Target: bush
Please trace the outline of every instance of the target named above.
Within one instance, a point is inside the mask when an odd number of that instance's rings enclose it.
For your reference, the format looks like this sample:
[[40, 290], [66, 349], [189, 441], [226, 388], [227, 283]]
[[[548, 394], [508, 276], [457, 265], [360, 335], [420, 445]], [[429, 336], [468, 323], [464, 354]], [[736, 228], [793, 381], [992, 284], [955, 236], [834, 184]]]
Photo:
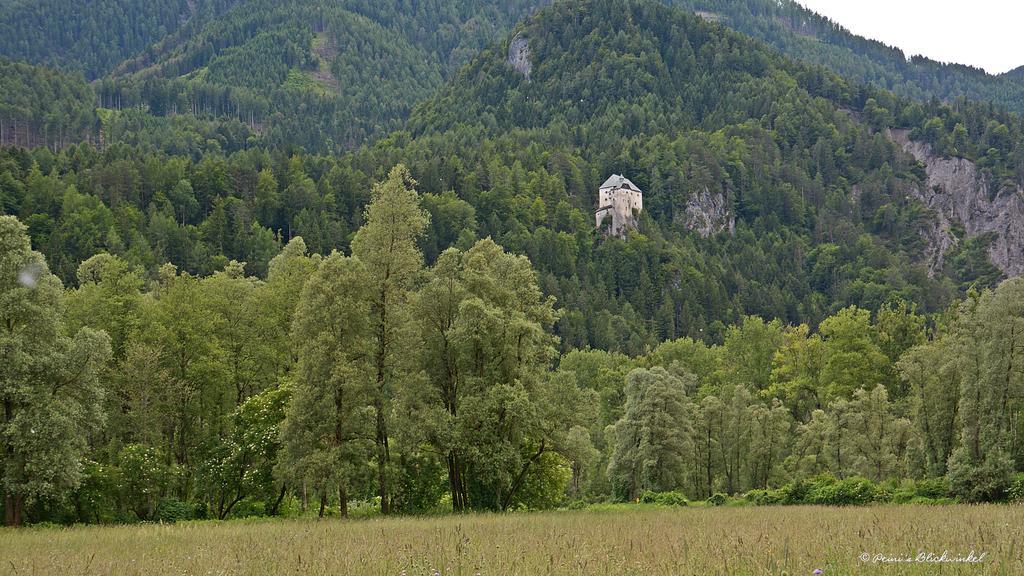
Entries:
[[728, 498], [725, 494], [719, 493], [715, 493], [708, 498], [707, 501], [708, 504], [714, 506], [722, 506], [727, 502]]
[[173, 523], [182, 520], [188, 520], [197, 518], [195, 505], [173, 498], [164, 498], [159, 502], [154, 515], [154, 521]]
[[818, 483], [809, 480], [801, 479], [787, 484], [778, 490], [778, 497], [779, 503], [789, 505], [800, 504], [807, 503], [809, 495], [811, 491], [822, 485], [829, 485], [834, 483], [834, 478], [830, 476], [828, 477], [819, 477]]
[[944, 478], [933, 478], [918, 480], [907, 480], [890, 490], [888, 501], [898, 504], [909, 503], [934, 503], [950, 499], [951, 494], [948, 481]]
[[677, 491], [663, 492], [644, 491], [641, 495], [639, 499], [641, 503], [652, 504], [663, 506], [686, 506], [690, 503], [683, 494]]
[[991, 452], [980, 462], [972, 462], [964, 448], [960, 447], [950, 457], [949, 470], [947, 474], [952, 493], [964, 500], [972, 502], [999, 501], [1006, 497], [1013, 484], [1013, 461], [1006, 452], [998, 449]]
[[852, 477], [830, 484], [822, 484], [813, 489], [808, 496], [808, 503], [839, 506], [848, 505], [864, 505], [878, 500], [881, 493], [877, 485], [868, 479], [860, 477]]
[[744, 500], [753, 504], [761, 506], [782, 504], [782, 489], [771, 490], [757, 489], [753, 489], [743, 495]]
[[664, 492], [659, 494], [657, 500], [658, 504], [666, 506], [686, 506], [690, 503], [682, 493], [675, 491], [670, 492]]
[[588, 505], [587, 501], [583, 499], [577, 499], [568, 503], [567, 508], [570, 510], [578, 510], [587, 509]]
[[1007, 492], [1009, 500], [1016, 502], [1024, 502], [1024, 473], [1017, 473], [1013, 482]]

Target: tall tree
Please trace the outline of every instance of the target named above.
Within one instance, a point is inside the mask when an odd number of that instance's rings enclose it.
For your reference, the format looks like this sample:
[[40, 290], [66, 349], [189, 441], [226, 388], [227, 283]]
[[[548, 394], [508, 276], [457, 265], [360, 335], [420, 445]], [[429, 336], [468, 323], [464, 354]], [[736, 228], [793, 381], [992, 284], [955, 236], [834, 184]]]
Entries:
[[969, 500], [984, 500], [1001, 497], [1009, 485], [1014, 467], [1013, 456], [1022, 442], [1018, 420], [1024, 394], [1024, 287], [1024, 279], [1007, 280], [993, 291], [972, 294], [960, 307], [956, 330], [960, 345], [961, 375], [959, 412], [962, 424], [960, 444], [950, 456], [948, 476], [955, 492]]
[[[555, 339], [548, 333], [554, 321], [553, 300], [542, 296], [535, 273], [526, 258], [506, 253], [490, 239], [484, 239], [465, 252], [452, 248], [441, 254], [416, 302], [423, 345], [422, 359], [427, 385], [417, 397], [426, 440], [446, 458], [454, 510], [459, 511], [472, 507], [505, 508], [513, 502], [524, 481], [546, 452], [560, 450], [559, 441], [586, 411], [574, 378], [567, 388], [564, 379], [547, 379], [543, 373], [554, 354]], [[558, 410], [565, 402], [576, 403], [576, 411]]]
[[372, 375], [373, 340], [371, 330], [369, 289], [366, 270], [358, 260], [335, 252], [325, 259], [306, 283], [295, 314], [293, 337], [299, 352], [299, 363], [293, 395], [282, 431], [282, 452], [277, 468], [277, 475], [284, 480], [309, 485], [320, 493], [322, 516], [330, 494], [337, 492], [342, 515], [347, 512], [348, 491], [361, 474], [361, 463], [367, 460], [373, 437], [372, 417], [374, 398]]
[[375, 389], [373, 403], [376, 414], [376, 455], [378, 471], [378, 483], [381, 511], [385, 514], [390, 512], [388, 417], [396, 383], [401, 382], [414, 367], [408, 363], [409, 355], [402, 353], [413, 335], [409, 314], [410, 297], [423, 265], [423, 256], [417, 244], [429, 221], [428, 213], [422, 209], [412, 176], [403, 165], [395, 166], [384, 181], [374, 186], [372, 200], [366, 209], [365, 222], [352, 240], [352, 253], [364, 264], [368, 277], [368, 295], [371, 307], [373, 348], [370, 354]]
[[685, 476], [685, 458], [690, 452], [689, 445], [692, 441], [692, 424], [688, 418], [687, 399], [683, 391], [683, 383], [663, 369], [657, 367], [650, 370], [638, 368], [629, 373], [626, 380], [626, 406], [623, 416], [614, 426], [611, 433], [615, 440], [614, 452], [608, 466], [608, 473], [617, 489], [630, 501], [646, 490], [661, 491], [677, 489], [683, 482]]
[[42, 254], [31, 250], [25, 226], [12, 216], [0, 216], [0, 406], [0, 452], [3, 456], [0, 482], [4, 496], [5, 525], [22, 524], [25, 505], [39, 499], [59, 496], [79, 483], [87, 432], [102, 422], [102, 391], [96, 376], [111, 353], [109, 337], [104, 333], [83, 327], [71, 338], [63, 334], [63, 291], [60, 281], [49, 272]]

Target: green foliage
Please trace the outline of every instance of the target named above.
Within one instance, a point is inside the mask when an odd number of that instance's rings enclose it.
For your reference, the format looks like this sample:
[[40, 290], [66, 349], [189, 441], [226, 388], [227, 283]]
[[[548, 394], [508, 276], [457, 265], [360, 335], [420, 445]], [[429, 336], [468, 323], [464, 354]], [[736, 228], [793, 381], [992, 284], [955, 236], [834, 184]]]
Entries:
[[614, 438], [614, 449], [608, 467], [608, 474], [621, 498], [632, 501], [645, 491], [662, 492], [680, 484], [684, 473], [683, 458], [688, 451], [689, 425], [685, 395], [681, 381], [660, 368], [655, 368], [650, 371], [638, 368], [629, 373], [626, 380], [626, 401], [623, 416], [609, 431], [610, 437]]
[[24, 506], [42, 499], [61, 498], [79, 485], [81, 478], [81, 461], [88, 447], [87, 438], [103, 424], [103, 391], [98, 376], [111, 354], [110, 339], [105, 333], [83, 327], [70, 337], [65, 335], [62, 316], [64, 295], [60, 282], [48, 269], [42, 254], [31, 250], [25, 226], [12, 216], [0, 216], [0, 345], [4, 360], [0, 365], [0, 403], [4, 407], [0, 422], [0, 451], [4, 456], [0, 470], [0, 489], [5, 497], [5, 524], [18, 526], [23, 520]]
[[859, 477], [851, 477], [828, 484], [820, 484], [810, 491], [807, 497], [809, 503], [838, 506], [847, 505], [862, 505], [870, 503], [878, 499], [880, 492], [879, 488], [868, 479]]
[[[347, 514], [350, 499], [377, 513], [550, 508], [569, 502], [625, 499], [684, 506], [687, 497], [719, 505], [738, 495], [762, 504], [977, 501], [1016, 495], [1013, 473], [1021, 468], [1021, 287], [988, 262], [989, 237], [963, 237], [936, 275], [923, 260], [922, 234], [935, 220], [915, 194], [928, 182], [923, 169], [883, 134], [898, 127], [935, 152], [969, 158], [993, 181], [1018, 181], [1024, 123], [986, 104], [915, 103], [790, 60], [762, 44], [679, 10], [644, 0], [562, 1], [519, 24], [503, 41], [470, 58], [533, 3], [435, 2], [253, 2], [191, 5], [187, 23], [134, 23], [148, 50], [90, 88], [83, 80], [20, 64], [4, 64], [3, 142], [21, 145], [0, 150], [0, 208], [0, 226], [4, 369], [0, 395], [14, 406], [0, 428], [6, 507], [32, 520], [107, 522], [310, 512]], [[591, 217], [596, 186], [611, 172], [626, 173], [645, 190], [639, 228], [620, 238], [597, 235]], [[115, 51], [88, 44], [70, 56], [91, 74], [111, 69]], [[507, 65], [507, 46], [514, 34], [528, 41], [532, 69], [528, 79]], [[59, 33], [41, 38], [39, 61], [54, 62]], [[334, 153], [391, 131], [390, 136], [341, 157]], [[116, 21], [100, 5], [83, 25]], [[101, 145], [68, 145], [100, 134]], [[437, 96], [412, 109], [449, 78]]]
[[638, 499], [640, 503], [649, 504], [655, 504], [661, 506], [688, 506], [689, 502], [683, 494], [677, 491], [659, 492], [645, 491], [640, 495]]
[[709, 505], [714, 506], [722, 506], [727, 502], [728, 498], [725, 494], [720, 493], [716, 493], [708, 497], [706, 501]]
[[0, 3], [0, 53], [11, 57], [83, 71], [90, 78], [101, 76], [125, 59], [135, 55], [188, 22], [189, 16], [199, 19], [204, 15], [230, 3], [224, 0], [189, 2], [185, 0], [160, 0], [156, 1], [112, 0], [97, 3], [83, 0], [31, 2], [17, 1]]
[[195, 505], [173, 498], [161, 499], [154, 513], [153, 520], [166, 523], [174, 523], [178, 521], [197, 519], [202, 517], [200, 510]]
[[[825, 16], [815, 13], [796, 1], [775, 2], [768, 0], [737, 2], [726, 0], [674, 0], [674, 4], [707, 14], [723, 24], [767, 43], [793, 58], [826, 66], [845, 78], [875, 85], [903, 96], [925, 101], [930, 99], [953, 100], [959, 97], [979, 101], [990, 101], [1019, 113], [1024, 111], [1024, 85], [1020, 72], [993, 76], [978, 68], [960, 64], [939, 62], [920, 55], [908, 55], [898, 48], [879, 41], [858, 36]], [[880, 107], [879, 117], [890, 110]]]
[[1012, 501], [1017, 502], [1024, 501], [1024, 474], [1020, 473], [1015, 475], [1013, 483], [1007, 493], [1008, 498]]

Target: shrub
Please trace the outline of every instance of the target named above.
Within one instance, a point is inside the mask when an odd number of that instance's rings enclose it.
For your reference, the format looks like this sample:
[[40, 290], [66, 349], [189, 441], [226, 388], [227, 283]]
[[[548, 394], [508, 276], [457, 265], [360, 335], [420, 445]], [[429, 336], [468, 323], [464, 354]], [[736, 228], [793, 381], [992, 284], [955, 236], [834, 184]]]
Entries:
[[1007, 493], [1008, 497], [1011, 501], [1018, 502], [1024, 502], [1024, 473], [1017, 473]]
[[154, 515], [154, 520], [162, 522], [174, 523], [180, 520], [187, 520], [196, 518], [196, 509], [192, 504], [173, 498], [164, 498], [159, 502]]
[[586, 500], [582, 499], [577, 499], [568, 503], [567, 508], [571, 510], [581, 510], [587, 508], [588, 504]]
[[707, 501], [708, 504], [714, 506], [719, 506], [724, 505], [727, 501], [727, 495], [720, 493], [715, 493], [708, 498]]
[[951, 492], [948, 481], [944, 478], [929, 478], [931, 479], [911, 480], [905, 481], [891, 490], [889, 501], [896, 504], [911, 503], [934, 503], [950, 499]]
[[949, 469], [947, 476], [953, 494], [965, 500], [972, 502], [996, 501], [1006, 498], [1013, 482], [1013, 461], [1005, 451], [997, 449], [986, 455], [982, 462], [971, 462], [965, 449], [961, 447], [954, 451], [950, 458]]
[[650, 491], [644, 491], [639, 498], [640, 503], [651, 504], [657, 503], [656, 502], [657, 493]]
[[689, 503], [683, 494], [677, 491], [663, 492], [644, 491], [641, 495], [639, 499], [641, 503], [653, 504], [663, 506], [687, 506]]
[[845, 505], [864, 505], [877, 500], [881, 493], [877, 485], [868, 479], [860, 477], [854, 477], [841, 480], [832, 484], [826, 484], [818, 486], [811, 491], [808, 497], [809, 503], [840, 506]]
[[[818, 486], [811, 481], [805, 479], [801, 479], [794, 482], [789, 483], [780, 488], [777, 495], [779, 503], [789, 505], [806, 503], [809, 493]], [[833, 482], [834, 478], [828, 476], [829, 484]]]
[[689, 503], [686, 497], [682, 493], [675, 491], [659, 493], [657, 497], [657, 503], [666, 506], [687, 506]]
[[761, 506], [783, 504], [782, 500], [783, 496], [782, 489], [771, 490], [757, 489], [753, 489], [744, 494], [744, 500], [753, 504]]

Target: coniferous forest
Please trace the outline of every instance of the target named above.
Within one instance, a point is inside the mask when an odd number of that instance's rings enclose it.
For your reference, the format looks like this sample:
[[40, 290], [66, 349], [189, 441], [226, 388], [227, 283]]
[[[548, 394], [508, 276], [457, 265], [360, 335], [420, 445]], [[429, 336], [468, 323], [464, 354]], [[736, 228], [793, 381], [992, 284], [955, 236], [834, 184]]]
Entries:
[[[898, 55], [789, 3], [616, 0], [384, 2], [321, 1], [73, 2], [58, 17], [49, 2], [0, 1], [0, 489], [6, 523], [108, 523], [347, 513], [414, 514], [574, 507], [609, 501], [811, 504], [1024, 500], [1024, 281], [1019, 279], [1024, 223], [1012, 219], [1024, 197], [1024, 86], [1015, 78]], [[593, 223], [599, 185], [611, 174], [625, 174], [644, 191], [637, 227], [620, 237], [602, 233]], [[992, 205], [1012, 217], [998, 230], [955, 215]], [[954, 190], [940, 179], [949, 162], [978, 177]], [[527, 45], [527, 67], [510, 62], [510, 43]]]

